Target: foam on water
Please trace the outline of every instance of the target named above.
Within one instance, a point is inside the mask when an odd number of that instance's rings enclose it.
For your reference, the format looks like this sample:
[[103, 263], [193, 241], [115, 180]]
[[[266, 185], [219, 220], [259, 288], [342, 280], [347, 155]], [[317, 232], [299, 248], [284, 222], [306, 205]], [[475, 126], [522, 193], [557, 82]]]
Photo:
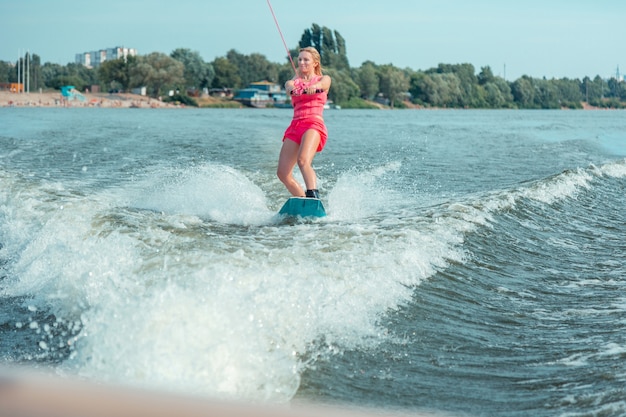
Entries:
[[[38, 309], [47, 309], [65, 321], [81, 320], [80, 334], [67, 340], [74, 350], [62, 368], [67, 372], [100, 380], [239, 399], [286, 401], [298, 390], [300, 373], [310, 360], [348, 348], [377, 343], [386, 332], [378, 323], [381, 314], [410, 300], [413, 287], [455, 256], [458, 237], [438, 227], [423, 230], [394, 229], [392, 222], [360, 221], [380, 211], [394, 198], [393, 192], [372, 191], [372, 180], [386, 170], [345, 175], [357, 194], [372, 196], [366, 211], [341, 210], [356, 201], [340, 187], [330, 193], [330, 212], [338, 215], [316, 223], [277, 224], [260, 188], [234, 169], [209, 165], [164, 175], [167, 179], [99, 192], [89, 196], [77, 195], [59, 185], [25, 181], [7, 187], [28, 190], [29, 198], [14, 199], [6, 192], [2, 200], [10, 199], [11, 212], [2, 213], [9, 227], [3, 227], [4, 251], [12, 252], [4, 296], [29, 296], [28, 304]], [[37, 220], [38, 226], [22, 231], [19, 226]], [[42, 334], [43, 350], [52, 349]]]
[[386, 165], [364, 172], [353, 171], [342, 174], [334, 186], [329, 198], [329, 212], [332, 220], [340, 221], [345, 220], [352, 221], [376, 214], [386, 207], [396, 207], [401, 201], [400, 195], [390, 190], [385, 190], [381, 193], [380, 177], [390, 172], [398, 171], [401, 165], [399, 162], [393, 162]]
[[623, 161], [619, 161], [612, 163], [608, 163], [594, 170], [598, 175], [605, 175], [609, 177], [618, 178], [622, 178], [626, 177], [626, 160], [621, 160]]
[[233, 224], [260, 224], [266, 221], [270, 213], [267, 207], [266, 199], [261, 189], [245, 176], [234, 169], [227, 166], [211, 164], [184, 170], [177, 170], [163, 173], [163, 182], [159, 184], [149, 184], [150, 191], [142, 193], [130, 203], [137, 207], [150, 209], [175, 214], [192, 214], [205, 218], [209, 218], [222, 223]]
[[[73, 351], [62, 367], [63, 371], [99, 380], [230, 398], [280, 402], [289, 400], [297, 392], [302, 371], [318, 358], [352, 348], [376, 345], [388, 335], [380, 320], [385, 313], [410, 302], [415, 287], [451, 262], [465, 262], [464, 235], [490, 223], [494, 214], [511, 207], [523, 198], [546, 204], [575, 196], [578, 190], [590, 187], [593, 169], [572, 171], [518, 187], [422, 208], [377, 185], [380, 177], [399, 168], [393, 163], [370, 171], [342, 173], [328, 196], [328, 219], [284, 225], [276, 222], [261, 188], [236, 169], [212, 164], [166, 173], [124, 187], [82, 195], [62, 185], [2, 174], [0, 191], [2, 259], [10, 259], [1, 294], [8, 296], [29, 296], [27, 303], [35, 309], [47, 309], [66, 322], [80, 321], [80, 333], [66, 339]], [[604, 175], [621, 176], [624, 164], [611, 164], [598, 168]], [[618, 346], [607, 346], [603, 354], [622, 354]], [[40, 346], [45, 351], [55, 348], [47, 343], [45, 328]], [[572, 363], [585, 358], [563, 358]]]

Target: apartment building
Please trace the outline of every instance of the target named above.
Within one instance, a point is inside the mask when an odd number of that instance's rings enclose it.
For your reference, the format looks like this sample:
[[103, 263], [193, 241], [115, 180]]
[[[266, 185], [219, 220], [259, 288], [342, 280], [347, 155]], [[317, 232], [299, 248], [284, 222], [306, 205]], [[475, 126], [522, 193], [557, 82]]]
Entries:
[[96, 68], [104, 62], [108, 60], [113, 60], [121, 58], [126, 58], [129, 56], [137, 56], [137, 50], [133, 48], [117, 47], [103, 49], [99, 50], [75, 54], [75, 63], [84, 65], [89, 68]]

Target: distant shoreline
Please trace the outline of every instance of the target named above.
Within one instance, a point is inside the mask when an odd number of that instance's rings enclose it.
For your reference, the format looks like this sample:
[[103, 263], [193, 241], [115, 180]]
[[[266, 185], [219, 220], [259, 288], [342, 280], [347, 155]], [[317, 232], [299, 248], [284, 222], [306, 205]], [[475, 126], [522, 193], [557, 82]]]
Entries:
[[[0, 90], [0, 108], [7, 107], [80, 108], [87, 108], [91, 107], [104, 108], [185, 108], [185, 105], [165, 102], [146, 96], [124, 93], [82, 93], [84, 100], [75, 99], [69, 100], [63, 97], [59, 91], [35, 92], [18, 94]], [[240, 108], [243, 106], [221, 106], [216, 103], [220, 99], [213, 99], [201, 104], [200, 108]], [[406, 109], [425, 110], [464, 110], [460, 108], [444, 108], [426, 107], [408, 104]], [[582, 110], [612, 110], [592, 106], [582, 101]], [[379, 104], [378, 109], [390, 109]], [[566, 107], [561, 110], [571, 110]]]
[[117, 94], [99, 93], [81, 93], [81, 99], [76, 98], [72, 100], [63, 97], [59, 91], [49, 92], [13, 93], [6, 91], [0, 91], [0, 107], [57, 107], [80, 108], [94, 107], [109, 108], [176, 108], [181, 106], [171, 103], [166, 103], [156, 99], [145, 96], [122, 93]]

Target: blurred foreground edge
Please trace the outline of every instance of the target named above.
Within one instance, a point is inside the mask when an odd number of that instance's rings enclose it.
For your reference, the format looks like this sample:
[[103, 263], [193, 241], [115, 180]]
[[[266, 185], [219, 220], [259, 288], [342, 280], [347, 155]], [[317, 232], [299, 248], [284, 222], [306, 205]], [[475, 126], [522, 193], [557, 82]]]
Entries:
[[161, 417], [231, 416], [236, 417], [321, 417], [346, 416], [350, 417], [399, 416], [419, 416], [413, 413], [386, 412], [382, 410], [365, 411], [341, 408], [297, 406], [293, 405], [277, 406], [228, 403], [195, 397], [121, 387], [107, 386], [77, 379], [56, 377], [32, 371], [0, 367], [0, 417]]

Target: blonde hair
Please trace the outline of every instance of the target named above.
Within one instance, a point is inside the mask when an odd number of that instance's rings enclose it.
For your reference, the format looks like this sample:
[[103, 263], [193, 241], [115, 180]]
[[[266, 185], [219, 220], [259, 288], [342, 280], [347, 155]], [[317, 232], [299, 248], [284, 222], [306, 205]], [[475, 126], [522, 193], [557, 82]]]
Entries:
[[313, 58], [314, 63], [318, 64], [317, 65], [315, 69], [315, 75], [322, 75], [322, 71], [321, 58], [320, 54], [317, 50], [317, 49], [311, 46], [300, 48], [299, 52], [307, 52], [311, 54]]

